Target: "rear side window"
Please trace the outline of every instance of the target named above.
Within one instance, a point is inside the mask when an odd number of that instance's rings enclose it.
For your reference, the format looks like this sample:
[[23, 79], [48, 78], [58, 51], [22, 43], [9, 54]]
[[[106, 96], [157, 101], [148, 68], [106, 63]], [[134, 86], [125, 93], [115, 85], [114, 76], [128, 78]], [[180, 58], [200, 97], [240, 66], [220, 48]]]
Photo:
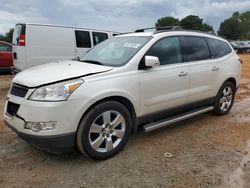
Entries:
[[211, 59], [211, 56], [210, 51], [205, 39], [201, 37], [185, 36], [183, 36], [182, 39], [182, 43], [184, 56], [184, 60], [187, 62], [188, 61], [197, 61], [202, 60]]
[[108, 39], [108, 34], [106, 33], [96, 32], [92, 32], [93, 37], [94, 45], [96, 45], [101, 42], [107, 39]]
[[151, 56], [155, 56], [158, 57], [159, 60], [161, 65], [164, 65], [178, 63], [182, 62], [182, 55], [181, 48], [180, 44], [179, 37], [169, 37], [160, 40], [153, 45], [152, 48], [148, 51], [147, 55]]
[[2, 43], [0, 43], [0, 51], [5, 51], [3, 52], [12, 51], [12, 47], [6, 44]]
[[215, 39], [208, 38], [210, 39], [207, 39], [213, 51], [213, 57], [215, 58], [219, 58], [224, 56], [232, 52], [232, 51], [229, 45], [225, 42]]
[[91, 48], [90, 33], [87, 31], [85, 31], [75, 30], [76, 42], [76, 46], [79, 48]]

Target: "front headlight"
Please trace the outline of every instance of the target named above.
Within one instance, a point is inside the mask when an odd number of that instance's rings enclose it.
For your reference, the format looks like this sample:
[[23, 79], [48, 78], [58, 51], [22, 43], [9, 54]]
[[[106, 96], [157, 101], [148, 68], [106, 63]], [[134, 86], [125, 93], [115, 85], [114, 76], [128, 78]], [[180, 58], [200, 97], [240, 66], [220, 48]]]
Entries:
[[77, 79], [73, 80], [62, 82], [55, 84], [44, 86], [41, 87], [36, 89], [29, 97], [28, 99], [30, 100], [39, 101], [61, 101], [65, 100], [81, 85], [84, 81], [80, 79]]

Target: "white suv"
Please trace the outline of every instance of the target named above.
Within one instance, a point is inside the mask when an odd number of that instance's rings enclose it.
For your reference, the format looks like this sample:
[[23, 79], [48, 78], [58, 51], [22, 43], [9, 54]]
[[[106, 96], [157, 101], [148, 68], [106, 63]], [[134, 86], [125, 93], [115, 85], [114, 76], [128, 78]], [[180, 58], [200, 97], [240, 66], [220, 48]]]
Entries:
[[177, 29], [171, 29], [152, 32], [138, 32], [121, 35], [103, 42], [73, 61], [72, 60], [60, 61], [31, 68], [16, 75], [7, 97], [4, 116], [6, 124], [16, 132], [20, 137], [39, 148], [53, 152], [67, 151], [76, 147], [80, 151], [96, 159], [105, 159], [111, 157], [122, 149], [132, 131], [136, 132], [140, 126], [147, 132], [205, 112], [212, 111], [218, 115], [223, 115], [229, 112], [233, 104], [235, 93], [239, 84], [241, 68], [241, 61], [228, 42], [216, 36], [204, 33]]

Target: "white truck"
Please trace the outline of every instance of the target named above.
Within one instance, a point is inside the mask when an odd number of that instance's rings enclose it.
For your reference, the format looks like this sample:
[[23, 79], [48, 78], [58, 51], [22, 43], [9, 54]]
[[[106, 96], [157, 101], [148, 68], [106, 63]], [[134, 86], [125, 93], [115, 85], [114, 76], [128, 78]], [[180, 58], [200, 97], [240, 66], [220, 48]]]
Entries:
[[18, 23], [15, 27], [13, 35], [13, 64], [12, 71], [16, 73], [31, 67], [42, 64], [54, 61], [65, 59], [72, 59], [76, 57], [85, 52], [97, 44], [120, 33], [108, 31], [98, 30], [82, 28], [61, 26], [54, 25], [32, 24], [22, 24]]

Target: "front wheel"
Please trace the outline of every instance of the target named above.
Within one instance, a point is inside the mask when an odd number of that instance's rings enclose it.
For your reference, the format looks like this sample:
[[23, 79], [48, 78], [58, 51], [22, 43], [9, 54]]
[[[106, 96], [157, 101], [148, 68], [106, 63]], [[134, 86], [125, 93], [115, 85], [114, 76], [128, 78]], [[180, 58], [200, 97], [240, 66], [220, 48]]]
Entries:
[[99, 104], [92, 108], [84, 117], [79, 126], [77, 133], [77, 145], [79, 150], [83, 153], [85, 153], [94, 159], [103, 160], [111, 157], [117, 153], [123, 148], [127, 141], [130, 133], [131, 132], [132, 122], [130, 114], [127, 108], [123, 105], [115, 101], [107, 101]]
[[236, 90], [234, 84], [231, 84], [233, 83], [227, 81], [227, 82], [224, 83], [220, 89], [217, 95], [216, 100], [214, 107], [214, 113], [217, 115], [224, 115], [228, 113], [231, 109], [233, 104]]

